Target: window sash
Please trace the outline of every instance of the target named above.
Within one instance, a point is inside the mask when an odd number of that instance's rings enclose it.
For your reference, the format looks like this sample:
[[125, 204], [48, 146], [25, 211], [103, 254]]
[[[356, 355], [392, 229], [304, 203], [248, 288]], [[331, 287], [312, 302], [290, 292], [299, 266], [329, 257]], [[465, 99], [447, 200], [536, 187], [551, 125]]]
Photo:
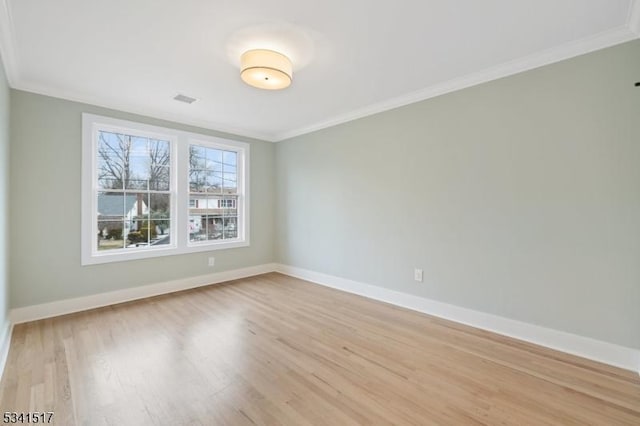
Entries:
[[[191, 158], [189, 158], [187, 174], [189, 178], [188, 187], [188, 195], [190, 200], [193, 196], [197, 199], [223, 199], [224, 197], [235, 198], [235, 206], [236, 214], [229, 216], [222, 216], [224, 224], [224, 217], [235, 218], [236, 233], [235, 237], [216, 239], [209, 239], [199, 240], [192, 238], [194, 227], [190, 221], [189, 228], [189, 232], [187, 245], [190, 247], [207, 246], [228, 242], [243, 241], [248, 235], [246, 215], [245, 184], [244, 180], [245, 172], [246, 152], [234, 146], [222, 144], [216, 144], [197, 138], [190, 138], [188, 147], [190, 156], [192, 147], [204, 149], [208, 148], [223, 151], [222, 155], [224, 156], [224, 152], [233, 152], [236, 156], [235, 172], [236, 182], [235, 191], [225, 192], [224, 182], [220, 191], [193, 191], [191, 183], [192, 181], [192, 172], [207, 171], [211, 171], [209, 169], [200, 167], [192, 167]], [[208, 221], [210, 216], [215, 216], [215, 214], [208, 214], [206, 220]], [[223, 168], [220, 172], [224, 178], [224, 164]], [[192, 219], [191, 211], [189, 211], [190, 220]], [[217, 207], [214, 209], [227, 209], [225, 208]], [[209, 233], [207, 228], [206, 232]]]

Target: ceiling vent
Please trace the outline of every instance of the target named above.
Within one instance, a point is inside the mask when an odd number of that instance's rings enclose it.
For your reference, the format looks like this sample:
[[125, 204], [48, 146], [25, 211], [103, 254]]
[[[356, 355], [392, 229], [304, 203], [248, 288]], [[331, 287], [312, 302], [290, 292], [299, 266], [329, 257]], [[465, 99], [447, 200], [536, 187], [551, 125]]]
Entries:
[[198, 99], [194, 98], [181, 94], [177, 94], [173, 99], [177, 101], [182, 102], [189, 104], [191, 104], [197, 100]]

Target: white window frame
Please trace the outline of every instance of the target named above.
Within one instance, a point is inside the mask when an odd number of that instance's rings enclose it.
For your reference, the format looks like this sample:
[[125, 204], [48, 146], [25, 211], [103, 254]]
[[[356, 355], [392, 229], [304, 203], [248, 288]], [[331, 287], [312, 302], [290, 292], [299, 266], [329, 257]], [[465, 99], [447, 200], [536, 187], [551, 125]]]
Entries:
[[[81, 201], [81, 265], [88, 265], [124, 261], [250, 246], [249, 169], [250, 147], [248, 143], [193, 133], [85, 113], [82, 116], [82, 168]], [[100, 252], [97, 248], [97, 193], [99, 192], [97, 174], [97, 135], [100, 130], [113, 131], [120, 133], [144, 136], [169, 141], [171, 148], [171, 181], [170, 186], [171, 213], [170, 244], [150, 247], [109, 250]], [[199, 144], [219, 149], [237, 151], [238, 196], [237, 205], [238, 237], [233, 239], [207, 241], [195, 243], [189, 243], [189, 144]]]
[[[243, 241], [248, 237], [248, 208], [247, 186], [245, 180], [248, 179], [245, 170], [247, 171], [248, 147], [247, 143], [247, 153], [243, 154], [235, 143], [228, 144], [235, 141], [224, 140], [218, 139], [214, 141], [208, 138], [203, 138], [202, 135], [193, 135], [188, 139], [187, 150], [186, 167], [187, 171], [186, 174], [188, 179], [189, 164], [188, 161], [188, 151], [191, 145], [196, 145], [209, 148], [234, 151], [238, 154], [236, 167], [237, 179], [237, 193], [236, 204], [238, 233], [238, 237], [233, 239], [196, 241], [188, 241], [187, 246], [191, 248], [197, 248], [205, 246], [212, 246], [225, 245], [233, 247], [238, 247], [232, 244]], [[186, 191], [187, 199], [184, 204], [189, 205], [190, 187], [187, 179], [186, 186]]]

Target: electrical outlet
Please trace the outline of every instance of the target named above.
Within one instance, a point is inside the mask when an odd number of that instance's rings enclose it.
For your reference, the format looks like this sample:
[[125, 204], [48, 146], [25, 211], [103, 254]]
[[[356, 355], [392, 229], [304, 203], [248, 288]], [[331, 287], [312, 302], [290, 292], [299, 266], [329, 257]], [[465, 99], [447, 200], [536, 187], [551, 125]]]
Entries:
[[414, 271], [414, 280], [418, 282], [422, 282], [423, 280], [423, 270], [421, 269], [415, 268]]
[[208, 266], [210, 267], [214, 267], [215, 265], [215, 257], [209, 257], [208, 260]]

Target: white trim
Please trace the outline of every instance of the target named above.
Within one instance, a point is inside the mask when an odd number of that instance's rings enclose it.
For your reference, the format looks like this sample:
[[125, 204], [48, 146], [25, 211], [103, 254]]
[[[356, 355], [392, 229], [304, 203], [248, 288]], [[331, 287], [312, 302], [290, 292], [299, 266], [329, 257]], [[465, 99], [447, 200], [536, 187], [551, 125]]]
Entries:
[[256, 132], [227, 125], [211, 120], [195, 119], [175, 112], [165, 111], [157, 108], [135, 105], [117, 100], [113, 99], [105, 99], [98, 96], [77, 93], [54, 87], [48, 87], [31, 84], [27, 84], [18, 78], [15, 78], [13, 84], [9, 84], [13, 89], [71, 101], [98, 107], [115, 110], [119, 112], [124, 112], [167, 121], [174, 123], [192, 126], [227, 134], [220, 135], [221, 138], [233, 138], [237, 136], [262, 141], [275, 142], [274, 135], [268, 133]]
[[[249, 208], [250, 196], [250, 144], [243, 142], [146, 124], [86, 113], [82, 113], [82, 165], [81, 198], [81, 265], [88, 265], [125, 261], [198, 252], [245, 247], [250, 246], [250, 212]], [[99, 129], [106, 129], [126, 133], [143, 135], [170, 141], [172, 173], [171, 180], [171, 211], [172, 223], [170, 232], [171, 244], [141, 249], [113, 250], [98, 252], [96, 248], [97, 223], [95, 219], [97, 210], [95, 195], [97, 191], [96, 160], [97, 142], [95, 137]], [[238, 155], [238, 193], [241, 206], [238, 210], [238, 221], [240, 225], [237, 239], [211, 241], [206, 243], [192, 244], [188, 241], [188, 209], [179, 207], [188, 205], [189, 192], [188, 175], [189, 162], [188, 158], [189, 143], [198, 143], [235, 151]]]
[[632, 0], [630, 5], [628, 18], [627, 23], [629, 30], [634, 33], [636, 37], [640, 37], [640, 0]]
[[111, 305], [214, 284], [276, 271], [280, 273], [322, 285], [406, 308], [536, 344], [640, 373], [640, 350], [622, 346], [489, 314], [375, 286], [326, 274], [282, 264], [270, 263], [250, 267], [204, 275], [65, 300], [12, 309], [10, 313], [10, 324], [6, 322], [0, 343], [0, 367], [4, 367], [13, 324], [17, 324]]
[[238, 128], [210, 120], [194, 119], [185, 115], [179, 116], [175, 113], [128, 103], [117, 100], [77, 93], [58, 88], [28, 84], [22, 81], [16, 56], [13, 25], [7, 0], [0, 0], [0, 50], [10, 86], [15, 89], [121, 111], [209, 129], [263, 141], [276, 142], [368, 116], [504, 77], [622, 43], [640, 37], [640, 0], [632, 0], [627, 21], [624, 25], [518, 59], [458, 78], [447, 81], [398, 97], [373, 104], [306, 126], [274, 134]]
[[9, 0], [0, 0], [0, 57], [1, 55], [8, 83], [12, 87], [19, 81], [19, 70], [14, 47], [16, 45], [14, 37], [14, 29], [12, 16], [9, 4]]
[[22, 82], [15, 50], [14, 29], [8, 0], [0, 0], [0, 49], [9, 85], [15, 89], [121, 111], [209, 129], [263, 141], [276, 142], [361, 118], [473, 86], [608, 47], [640, 37], [640, 0], [631, 0], [627, 21], [624, 25], [593, 35], [558, 46], [518, 59], [458, 78], [430, 86], [414, 92], [373, 104], [306, 126], [274, 134], [238, 128], [209, 120], [195, 119], [159, 109], [134, 105], [121, 101], [72, 92], [60, 88], [39, 86]]
[[514, 338], [625, 369], [640, 372], [640, 349], [634, 349], [606, 342], [486, 313], [449, 304], [376, 286], [313, 271], [282, 264], [276, 264], [276, 271], [294, 277], [322, 285], [431, 315]]
[[10, 311], [10, 318], [12, 325], [77, 312], [170, 293], [253, 276], [275, 271], [275, 264], [264, 264], [255, 266], [192, 277], [114, 291], [30, 306], [15, 308]]
[[8, 318], [4, 322], [0, 331], [0, 379], [2, 377], [7, 360], [10, 347], [11, 337], [12, 337], [13, 325]]
[[637, 35], [626, 25], [619, 27], [532, 54], [528, 56], [501, 64], [457, 78], [440, 83], [397, 97], [366, 106], [311, 125], [283, 132], [275, 135], [275, 141], [277, 142], [372, 115], [467, 88], [533, 69], [635, 39]]
[[[176, 163], [178, 138], [176, 134], [169, 129], [164, 129], [140, 123], [125, 122], [106, 117], [102, 117], [84, 113], [82, 117], [82, 179], [81, 183], [82, 195], [81, 225], [82, 239], [82, 265], [124, 260], [140, 259], [173, 254], [178, 247], [177, 242], [177, 210], [176, 195], [177, 191], [176, 178], [177, 170]], [[97, 252], [97, 236], [98, 230], [96, 218], [97, 209], [98, 177], [96, 172], [98, 147], [97, 133], [102, 130], [120, 133], [131, 134], [168, 141], [170, 145], [170, 159], [171, 177], [170, 188], [167, 194], [170, 198], [171, 211], [170, 216], [173, 222], [170, 228], [170, 244], [152, 248], [148, 247], [138, 251], [134, 249], [126, 253], [119, 250], [104, 252]], [[84, 232], [90, 228], [92, 232]]]
[[[228, 240], [217, 241], [195, 242], [187, 241], [187, 247], [195, 251], [206, 250], [206, 247], [214, 247], [219, 244], [224, 248], [240, 247], [250, 245], [250, 154], [250, 150], [248, 144], [239, 142], [217, 139], [213, 140], [192, 134], [184, 144], [187, 150], [192, 145], [196, 145], [218, 149], [226, 149], [237, 153], [236, 173], [237, 181], [236, 205], [237, 219], [237, 238]], [[188, 179], [186, 179], [187, 173], [181, 173], [180, 176], [185, 178], [184, 188], [186, 188], [185, 197], [184, 201], [180, 199], [180, 205], [187, 205], [191, 195]], [[189, 170], [190, 166], [188, 162], [188, 153], [182, 156], [181, 161], [184, 161], [183, 170]], [[189, 219], [187, 216], [185, 224], [185, 230]], [[179, 191], [177, 192], [179, 196], [184, 195]]]

